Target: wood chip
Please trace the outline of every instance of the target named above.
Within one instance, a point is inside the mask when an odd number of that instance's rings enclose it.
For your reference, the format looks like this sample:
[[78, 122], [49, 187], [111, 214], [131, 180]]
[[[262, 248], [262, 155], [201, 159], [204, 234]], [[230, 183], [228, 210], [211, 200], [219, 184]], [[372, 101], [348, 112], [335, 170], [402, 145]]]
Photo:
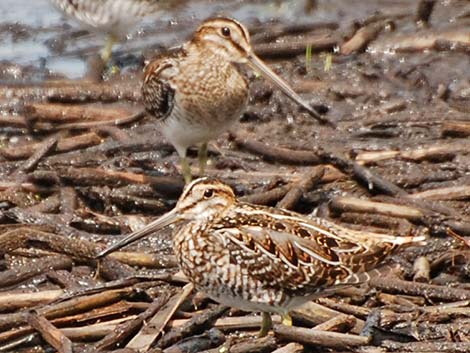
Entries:
[[298, 327], [279, 325], [274, 325], [274, 331], [277, 338], [284, 340], [289, 340], [303, 344], [325, 346], [323, 347], [340, 348], [344, 349], [350, 347], [363, 346], [369, 343], [370, 339], [366, 337], [355, 335], [332, 332], [322, 331]]

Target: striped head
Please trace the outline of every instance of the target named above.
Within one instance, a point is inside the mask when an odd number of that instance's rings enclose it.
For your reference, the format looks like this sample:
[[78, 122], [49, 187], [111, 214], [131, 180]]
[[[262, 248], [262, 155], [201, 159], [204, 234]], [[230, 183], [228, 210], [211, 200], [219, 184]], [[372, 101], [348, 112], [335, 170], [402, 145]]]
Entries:
[[212, 18], [202, 23], [195, 33], [192, 41], [203, 45], [210, 50], [221, 56], [226, 60], [231, 62], [246, 63], [248, 58], [252, 53], [249, 34], [248, 30], [240, 23], [234, 19], [224, 18]]
[[215, 179], [209, 178], [201, 178], [195, 180], [186, 186], [175, 207], [170, 211], [147, 225], [141, 229], [134, 232], [124, 238], [106, 249], [97, 255], [97, 258], [102, 257], [171, 224], [179, 222], [192, 221], [203, 223], [210, 221], [220, 215], [234, 204], [236, 200], [233, 190], [227, 185]]
[[195, 180], [186, 186], [176, 205], [175, 209], [178, 214], [178, 219], [183, 220], [193, 220], [202, 221], [209, 220], [222, 213], [228, 208], [232, 206], [236, 201], [234, 193], [231, 187], [213, 178], [200, 178]]

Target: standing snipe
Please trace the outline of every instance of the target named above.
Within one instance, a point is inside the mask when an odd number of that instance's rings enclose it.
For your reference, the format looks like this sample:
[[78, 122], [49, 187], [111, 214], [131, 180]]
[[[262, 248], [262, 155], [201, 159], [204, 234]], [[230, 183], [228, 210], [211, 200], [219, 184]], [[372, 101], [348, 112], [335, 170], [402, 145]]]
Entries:
[[248, 97], [248, 86], [246, 80], [234, 64], [247, 64], [273, 82], [288, 96], [311, 113], [317, 119], [323, 122], [327, 122], [297, 94], [253, 53], [247, 29], [236, 20], [225, 18], [217, 18], [205, 21], [196, 31], [192, 40], [179, 47], [152, 60], [146, 67], [142, 89], [144, 103], [149, 113], [161, 121], [162, 131], [164, 135], [176, 149], [181, 159], [183, 172], [186, 182], [191, 181], [191, 172], [186, 158], [187, 148], [194, 145], [199, 145], [199, 164], [202, 175], [207, 161], [207, 142], [227, 130], [238, 120], [246, 106]]
[[172, 2], [171, 0], [51, 0], [52, 4], [67, 15], [75, 19], [90, 29], [93, 30], [106, 33], [108, 37], [102, 52], [102, 58], [105, 63], [111, 58], [112, 47], [115, 42], [123, 39], [131, 29], [135, 25], [146, 16], [155, 12], [160, 9], [170, 6]]
[[424, 241], [424, 236], [393, 237], [388, 235], [350, 230], [320, 218], [311, 218], [289, 211], [238, 202], [230, 187], [214, 179], [202, 178], [194, 181], [186, 186], [174, 209], [141, 229], [127, 236], [98, 255], [103, 256], [172, 223], [180, 223], [173, 235], [174, 249], [183, 272], [196, 287], [218, 302], [245, 310], [263, 312], [263, 324], [260, 334], [266, 334], [270, 324], [270, 312], [282, 314], [285, 323], [290, 323], [289, 310], [311, 299], [313, 295], [332, 286], [368, 279], [365, 271], [369, 271], [400, 245]]

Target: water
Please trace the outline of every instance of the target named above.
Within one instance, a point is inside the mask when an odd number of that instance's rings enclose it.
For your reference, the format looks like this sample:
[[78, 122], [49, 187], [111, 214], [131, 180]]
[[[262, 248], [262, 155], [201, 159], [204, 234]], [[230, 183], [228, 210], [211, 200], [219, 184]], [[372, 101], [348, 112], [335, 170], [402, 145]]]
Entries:
[[[86, 55], [97, 52], [102, 44], [104, 39], [102, 34], [96, 33], [71, 39], [72, 34], [79, 30], [80, 26], [64, 16], [51, 5], [48, 0], [0, 0], [0, 10], [3, 28], [0, 34], [0, 62], [10, 62], [24, 66], [29, 65], [33, 67], [49, 69], [53, 72], [63, 74], [71, 78], [81, 77], [85, 73], [86, 67]], [[232, 16], [242, 21], [266, 20], [279, 17], [290, 20], [299, 19], [298, 15], [303, 12], [303, 1], [220, 1], [200, 0], [191, 2], [182, 12], [165, 14], [158, 19], [158, 23], [163, 24], [173, 21], [185, 21], [190, 18], [193, 22], [221, 13]], [[143, 22], [136, 30], [131, 38], [137, 39], [122, 44], [119, 48], [123, 50], [140, 49], [148, 44], [144, 36], [135, 33], [145, 33], [146, 29], [151, 30], [155, 24], [155, 19], [150, 19]], [[164, 46], [175, 45], [181, 42], [188, 34], [181, 32], [177, 34], [164, 33], [159, 35], [158, 40], [164, 41]], [[50, 48], [50, 43], [63, 43], [65, 49], [55, 51]], [[154, 37], [149, 40], [154, 43]], [[191, 25], [188, 30], [193, 30]]]
[[[48, 0], [0, 0], [1, 25], [0, 40], [0, 62], [9, 62], [24, 66], [28, 65], [40, 69], [47, 69], [52, 72], [62, 74], [70, 78], [77, 78], [83, 76], [86, 70], [86, 63], [87, 55], [96, 54], [103, 44], [104, 34], [94, 33], [76, 37], [71, 37], [82, 28], [71, 19], [65, 17], [50, 4]], [[184, 9], [160, 15], [157, 22], [166, 29], [156, 33], [155, 28], [155, 19], [151, 18], [142, 22], [126, 42], [117, 47], [119, 51], [140, 51], [149, 45], [158, 42], [165, 46], [172, 46], [178, 44], [192, 32], [193, 28], [199, 21], [217, 14], [232, 16], [244, 22], [264, 21], [275, 18], [292, 21], [322, 20], [321, 11], [316, 13], [315, 18], [309, 17], [304, 11], [304, 1], [226, 1], [199, 0], [190, 2]], [[170, 22], [177, 23], [181, 22], [190, 22], [192, 26], [179, 26], [177, 33], [171, 33]], [[62, 46], [57, 50], [51, 49], [51, 44]], [[146, 37], [145, 33], [152, 33], [151, 37]]]

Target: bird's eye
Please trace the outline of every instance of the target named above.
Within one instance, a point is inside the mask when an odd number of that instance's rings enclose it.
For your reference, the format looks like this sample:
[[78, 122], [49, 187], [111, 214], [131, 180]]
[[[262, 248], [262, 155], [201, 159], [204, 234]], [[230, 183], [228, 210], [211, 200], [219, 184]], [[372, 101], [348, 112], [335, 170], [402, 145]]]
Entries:
[[211, 198], [213, 196], [214, 192], [212, 189], [208, 189], [210, 190], [205, 190], [204, 193], [204, 198], [207, 199]]
[[226, 27], [223, 27], [221, 30], [222, 35], [226, 37], [229, 37], [231, 34], [230, 28]]

